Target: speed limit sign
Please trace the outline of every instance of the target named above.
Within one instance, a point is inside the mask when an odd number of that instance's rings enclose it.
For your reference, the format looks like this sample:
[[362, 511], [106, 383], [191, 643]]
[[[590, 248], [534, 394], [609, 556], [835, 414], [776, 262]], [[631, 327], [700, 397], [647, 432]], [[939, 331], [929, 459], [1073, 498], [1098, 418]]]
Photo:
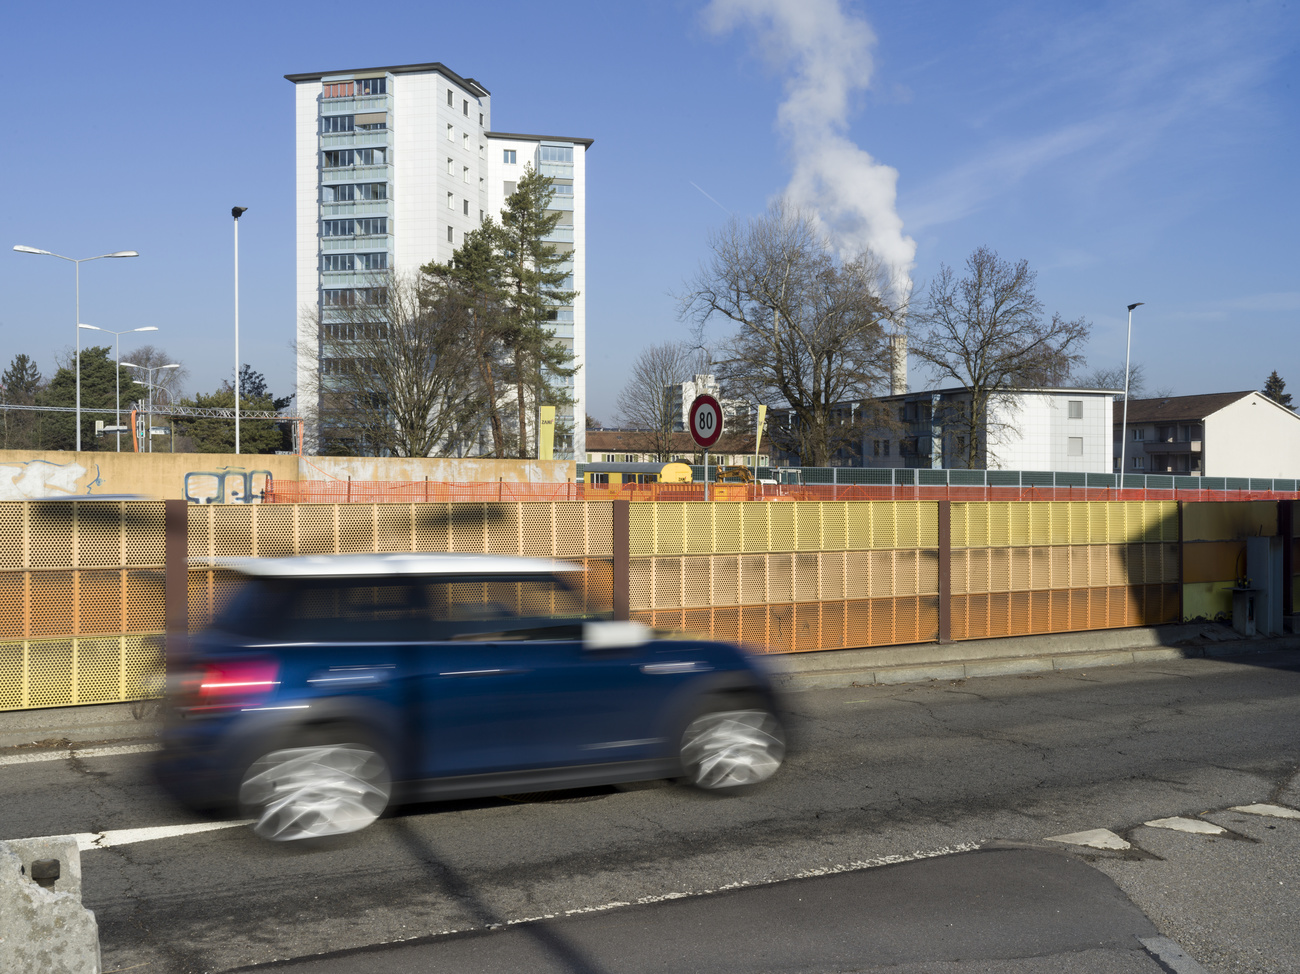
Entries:
[[723, 424], [722, 410], [716, 398], [707, 394], [701, 394], [694, 399], [689, 409], [689, 422], [691, 434], [698, 445], [706, 449], [712, 446], [719, 438], [722, 432]]

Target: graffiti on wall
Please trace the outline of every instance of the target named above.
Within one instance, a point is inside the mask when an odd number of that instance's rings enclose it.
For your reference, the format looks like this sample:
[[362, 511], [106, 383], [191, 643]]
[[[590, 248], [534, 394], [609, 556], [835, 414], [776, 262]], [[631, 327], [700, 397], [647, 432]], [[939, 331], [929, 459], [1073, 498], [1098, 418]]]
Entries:
[[94, 473], [90, 476], [86, 467], [74, 462], [59, 464], [43, 460], [31, 460], [0, 464], [0, 501], [14, 501], [75, 496], [92, 494], [95, 488], [103, 484], [99, 466], [95, 465]]
[[184, 497], [188, 502], [199, 504], [222, 503], [261, 503], [272, 481], [272, 472], [264, 470], [247, 471], [243, 468], [223, 467], [213, 471], [192, 471], [186, 474], [184, 480]]

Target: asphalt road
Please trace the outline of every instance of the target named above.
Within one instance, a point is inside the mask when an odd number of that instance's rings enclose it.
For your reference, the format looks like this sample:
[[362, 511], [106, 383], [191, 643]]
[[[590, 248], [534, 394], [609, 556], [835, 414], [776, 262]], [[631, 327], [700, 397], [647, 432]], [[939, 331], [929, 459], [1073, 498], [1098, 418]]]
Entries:
[[[410, 808], [357, 835], [329, 842], [267, 845], [239, 827], [159, 837], [117, 831], [199, 822], [161, 797], [136, 754], [71, 756], [0, 767], [0, 837], [107, 832], [103, 846], [83, 853], [84, 897], [99, 919], [106, 971], [214, 971], [420, 938], [419, 944], [326, 970], [383, 970], [370, 962], [415, 950], [435, 952], [416, 969], [475, 969], [450, 962], [466, 944], [490, 944], [506, 958], [523, 929], [607, 928], [583, 957], [597, 970], [804, 970], [877, 968], [955, 971], [1128, 970], [1150, 961], [1131, 947], [1141, 919], [1135, 911], [1096, 949], [1081, 946], [1098, 901], [1070, 899], [1073, 883], [1057, 883], [1062, 903], [1079, 903], [1069, 935], [1058, 941], [1022, 892], [1034, 886], [1008, 850], [869, 869], [923, 853], [961, 852], [995, 839], [1041, 846], [1049, 836], [1108, 828], [1134, 844], [1123, 854], [1081, 850], [1079, 859], [1029, 850], [1024, 854], [1069, 862], [1105, 883], [1113, 879], [1140, 912], [1214, 973], [1300, 970], [1300, 822], [1229, 812], [1233, 806], [1269, 801], [1300, 807], [1300, 658], [1285, 656], [1240, 661], [1188, 660], [1102, 670], [795, 694], [790, 699], [795, 752], [776, 780], [744, 797], [717, 798], [666, 784]], [[709, 916], [760, 919], [743, 943], [759, 944], [761, 932], [790, 947], [779, 965], [741, 967], [735, 949], [680, 965], [632, 967], [631, 936], [640, 929], [685, 931], [694, 921], [709, 944]], [[1007, 909], [987, 914], [956, 942], [982, 945], [983, 956], [956, 955], [935, 931], [962, 911], [939, 895], [955, 882], [912, 883], [911, 876], [997, 859]], [[1205, 813], [1231, 831], [1212, 838], [1145, 827], [1154, 818]], [[789, 899], [799, 877], [839, 903], [802, 916]], [[856, 912], [858, 941], [833, 936]], [[873, 927], [891, 904], [913, 904]], [[813, 916], [827, 936], [802, 936]], [[821, 943], [850, 954], [813, 955]], [[1068, 966], [1045, 966], [1048, 953]]]

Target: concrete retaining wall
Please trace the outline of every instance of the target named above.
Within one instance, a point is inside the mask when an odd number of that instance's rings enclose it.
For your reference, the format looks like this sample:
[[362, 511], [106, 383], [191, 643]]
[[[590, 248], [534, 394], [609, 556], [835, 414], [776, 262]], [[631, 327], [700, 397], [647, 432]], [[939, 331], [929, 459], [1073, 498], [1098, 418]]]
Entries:
[[433, 458], [365, 458], [276, 455], [192, 454], [0, 450], [0, 502], [84, 495], [129, 494], [161, 499], [190, 499], [199, 502], [243, 501], [245, 490], [256, 496], [268, 474], [277, 481], [423, 481], [465, 483], [498, 482], [563, 483], [574, 479], [576, 466], [570, 461]]

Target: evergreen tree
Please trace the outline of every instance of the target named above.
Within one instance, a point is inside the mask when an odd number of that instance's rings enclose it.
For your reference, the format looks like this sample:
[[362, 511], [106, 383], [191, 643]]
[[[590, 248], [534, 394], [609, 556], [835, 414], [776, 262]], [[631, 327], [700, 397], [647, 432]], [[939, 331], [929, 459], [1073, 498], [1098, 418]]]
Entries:
[[1275, 369], [1267, 379], [1262, 393], [1267, 397], [1288, 409], [1293, 409], [1292, 402], [1292, 396], [1284, 391], [1286, 384]]
[[[81, 349], [80, 364], [81, 377], [82, 439], [83, 450], [115, 450], [116, 441], [106, 436], [101, 440], [95, 436], [95, 422], [102, 421], [109, 425], [115, 418], [115, 409], [122, 411], [124, 423], [128, 421], [132, 402], [147, 398], [147, 387], [135, 381], [133, 370], [115, 364], [109, 357], [111, 350], [108, 346], [93, 346]], [[76, 405], [76, 376], [73, 367], [60, 367], [46, 388], [37, 395], [38, 404], [69, 407]], [[75, 415], [70, 413], [52, 413], [43, 422], [44, 430], [43, 439], [46, 449], [73, 450], [76, 444]], [[120, 398], [115, 408], [114, 397], [120, 381]]]
[[[34, 405], [43, 385], [42, 377], [34, 361], [25, 354], [16, 354], [9, 367], [0, 377], [0, 395], [6, 405]], [[41, 438], [43, 413], [5, 408], [3, 412], [3, 425], [1, 449], [43, 449]]]
[[445, 265], [431, 262], [420, 269], [430, 284], [430, 299], [457, 302], [465, 308], [468, 327], [466, 336], [472, 349], [476, 381], [479, 386], [493, 441], [493, 455], [501, 459], [506, 456], [505, 432], [501, 411], [499, 370], [509, 323], [505, 315], [504, 261], [493, 244], [499, 229], [490, 217], [483, 225], [466, 235], [462, 246], [455, 251], [451, 263]]
[[[177, 420], [177, 430], [192, 440], [194, 453], [234, 453], [234, 418], [187, 418]], [[288, 448], [292, 432], [269, 419], [249, 419], [240, 416], [240, 454], [265, 454]], [[282, 409], [292, 401], [292, 397], [274, 397], [267, 388], [265, 377], [244, 363], [240, 371], [240, 410], [272, 411]], [[225, 379], [219, 389], [209, 394], [198, 394], [184, 401], [184, 405], [208, 408], [235, 408], [234, 384]]]
[[527, 166], [515, 192], [507, 200], [494, 234], [494, 246], [502, 261], [508, 325], [503, 334], [518, 407], [518, 457], [534, 455], [530, 439], [528, 417], [531, 405], [573, 403], [564, 385], [555, 381], [576, 375], [572, 351], [557, 341], [547, 323], [555, 319], [556, 307], [572, 304], [577, 292], [563, 289], [569, 278], [563, 265], [572, 255], [559, 252], [545, 238], [553, 233], [563, 214], [548, 209], [554, 195], [552, 179]]

